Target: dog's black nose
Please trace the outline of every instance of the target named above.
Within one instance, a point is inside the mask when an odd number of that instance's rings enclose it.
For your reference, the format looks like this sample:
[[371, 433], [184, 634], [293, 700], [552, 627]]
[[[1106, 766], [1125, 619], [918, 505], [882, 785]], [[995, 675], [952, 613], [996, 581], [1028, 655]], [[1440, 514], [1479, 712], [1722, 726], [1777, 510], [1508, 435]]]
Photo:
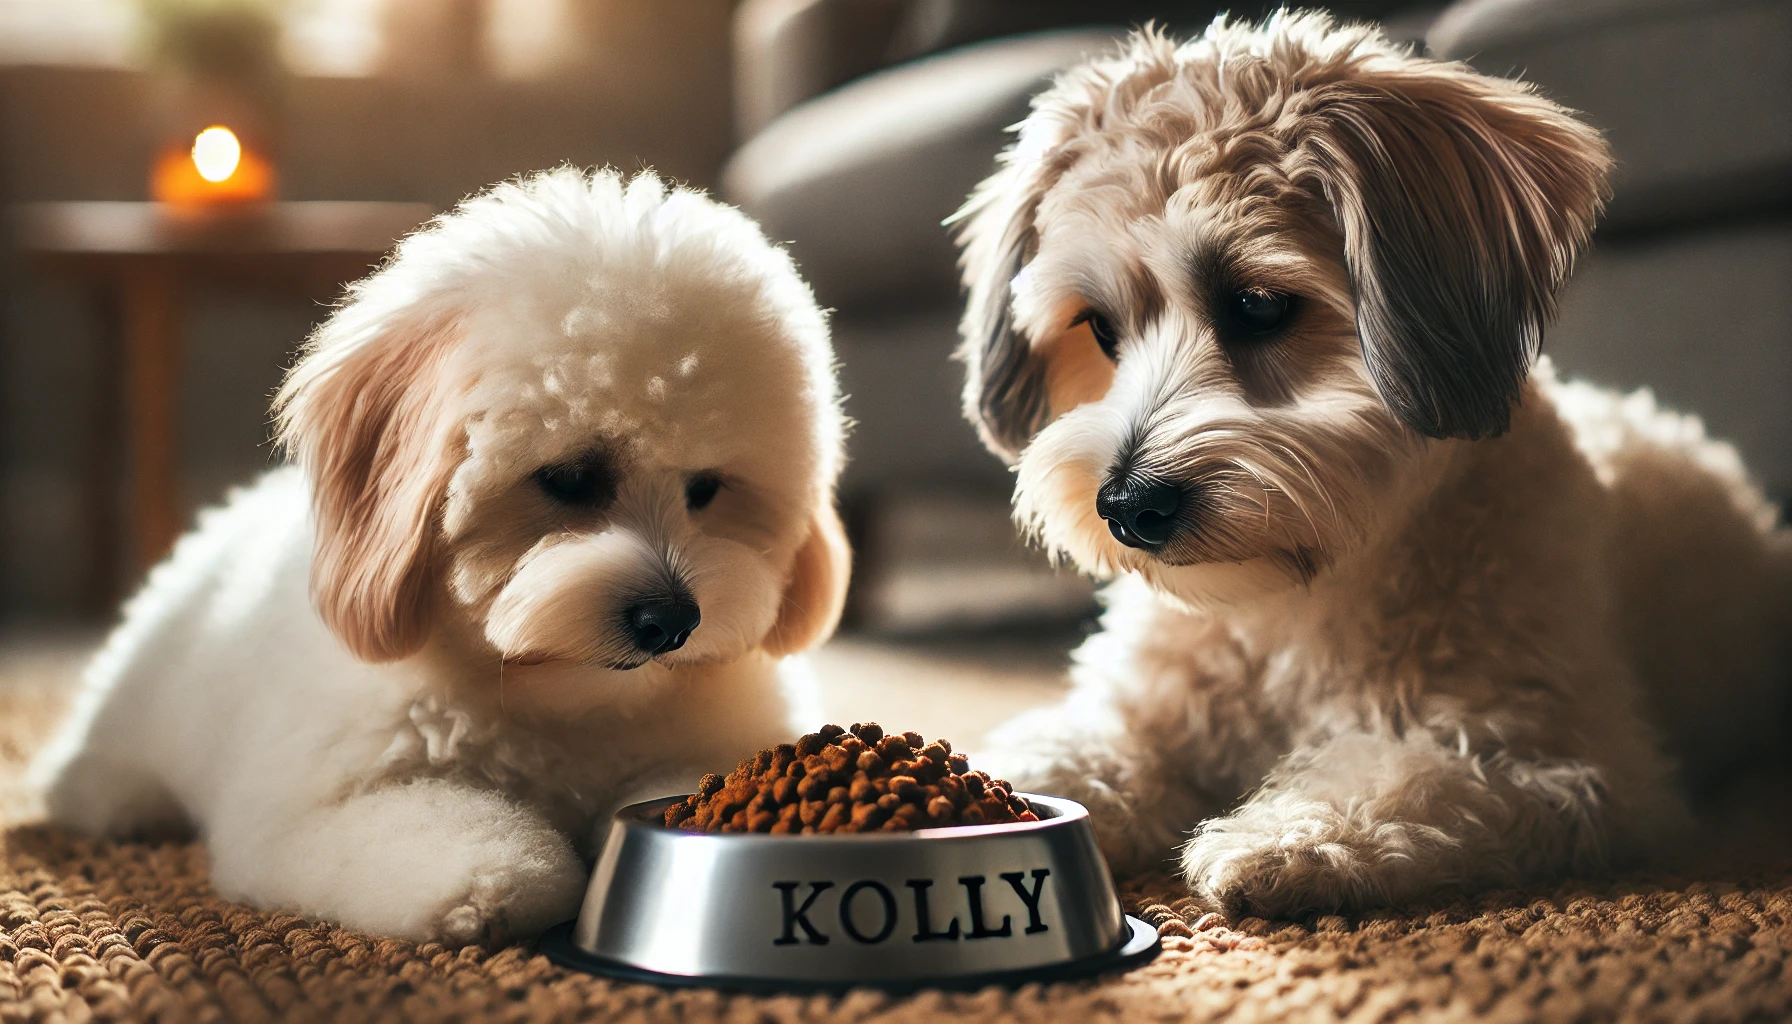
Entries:
[[684, 594], [648, 598], [629, 607], [623, 615], [629, 637], [637, 647], [651, 656], [656, 656], [677, 650], [683, 646], [700, 621], [700, 609], [692, 598]]
[[1099, 490], [1096, 505], [1098, 514], [1107, 522], [1114, 537], [1129, 547], [1148, 550], [1160, 547], [1169, 540], [1176, 526], [1176, 515], [1183, 501], [1182, 488], [1177, 484], [1130, 475], [1109, 477]]

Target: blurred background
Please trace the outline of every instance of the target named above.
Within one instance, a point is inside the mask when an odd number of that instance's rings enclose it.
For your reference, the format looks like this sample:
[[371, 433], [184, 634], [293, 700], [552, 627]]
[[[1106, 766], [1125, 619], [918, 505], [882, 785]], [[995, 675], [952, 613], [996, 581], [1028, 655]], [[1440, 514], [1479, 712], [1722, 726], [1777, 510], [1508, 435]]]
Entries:
[[[847, 629], [821, 658], [823, 678], [841, 681], [830, 708], [968, 738], [987, 722], [954, 717], [948, 697], [977, 682], [994, 715], [1059, 692], [1066, 652], [1092, 623], [1092, 590], [1017, 543], [1007, 519], [1008, 475], [959, 417], [953, 348], [959, 299], [945, 218], [984, 174], [1032, 95], [1055, 73], [1148, 19], [1192, 34], [1216, 15], [1216, 2], [1021, 0], [0, 0], [0, 565], [0, 675], [65, 674], [116, 614], [116, 603], [193, 512], [270, 464], [266, 399], [326, 301], [408, 227], [489, 182], [559, 162], [653, 168], [738, 203], [790, 246], [834, 319], [849, 411], [859, 424], [841, 499], [860, 556]], [[1650, 385], [1666, 404], [1701, 412], [1713, 433], [1734, 440], [1771, 494], [1792, 495], [1792, 2], [1785, 0], [1464, 0], [1450, 5], [1340, 0], [1337, 15], [1383, 22], [1393, 37], [1494, 74], [1521, 74], [1607, 131], [1621, 160], [1616, 198], [1545, 347], [1567, 371], [1624, 389]], [[185, 162], [197, 129], [231, 125], [242, 171], [221, 186]], [[281, 216], [265, 223], [167, 214], [241, 202], [233, 187], [280, 201]], [[1230, 5], [1251, 18], [1272, 4]]]

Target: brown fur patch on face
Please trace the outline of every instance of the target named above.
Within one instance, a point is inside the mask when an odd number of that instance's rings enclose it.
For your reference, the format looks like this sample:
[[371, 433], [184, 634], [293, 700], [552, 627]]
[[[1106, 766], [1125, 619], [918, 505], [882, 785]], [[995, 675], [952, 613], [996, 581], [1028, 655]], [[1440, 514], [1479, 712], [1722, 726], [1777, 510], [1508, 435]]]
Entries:
[[1064, 329], [1035, 346], [1036, 357], [1044, 362], [1044, 377], [1050, 417], [1060, 416], [1088, 402], [1097, 401], [1106, 393], [1112, 382], [1115, 368], [1114, 362], [1103, 352], [1088, 322], [1070, 323], [1080, 312], [1067, 318]]

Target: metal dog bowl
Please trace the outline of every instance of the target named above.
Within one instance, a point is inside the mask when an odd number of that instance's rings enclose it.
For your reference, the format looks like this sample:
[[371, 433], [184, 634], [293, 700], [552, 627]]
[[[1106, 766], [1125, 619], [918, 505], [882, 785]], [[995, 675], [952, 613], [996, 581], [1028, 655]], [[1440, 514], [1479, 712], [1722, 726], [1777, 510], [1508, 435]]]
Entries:
[[689, 833], [663, 827], [663, 812], [677, 797], [635, 804], [618, 811], [577, 920], [551, 929], [540, 941], [543, 952], [563, 966], [631, 980], [759, 991], [833, 989], [866, 986], [902, 991], [922, 987], [968, 988], [1082, 976], [1143, 963], [1160, 948], [1154, 928], [1124, 915], [1083, 806], [1070, 800], [1026, 794], [1041, 821], [887, 833], [810, 836]]

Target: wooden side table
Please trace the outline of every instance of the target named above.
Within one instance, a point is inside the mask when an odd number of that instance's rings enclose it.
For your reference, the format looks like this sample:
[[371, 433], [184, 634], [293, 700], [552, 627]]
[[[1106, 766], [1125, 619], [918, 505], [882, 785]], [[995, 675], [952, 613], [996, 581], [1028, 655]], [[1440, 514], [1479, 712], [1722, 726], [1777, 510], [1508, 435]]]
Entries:
[[[183, 527], [176, 426], [181, 332], [188, 292], [199, 285], [319, 300], [335, 299], [344, 284], [362, 276], [402, 237], [434, 213], [422, 204], [358, 202], [279, 202], [251, 208], [187, 210], [140, 202], [55, 202], [16, 205], [12, 210], [12, 236], [27, 260], [45, 271], [77, 282], [93, 294], [105, 322], [92, 409], [83, 490], [90, 557], [86, 596], [96, 610], [113, 604], [121, 587], [125, 560], [119, 541], [128, 536], [132, 568], [141, 573], [165, 555]], [[129, 530], [121, 530], [117, 515], [126, 506], [119, 477], [128, 480]]]

